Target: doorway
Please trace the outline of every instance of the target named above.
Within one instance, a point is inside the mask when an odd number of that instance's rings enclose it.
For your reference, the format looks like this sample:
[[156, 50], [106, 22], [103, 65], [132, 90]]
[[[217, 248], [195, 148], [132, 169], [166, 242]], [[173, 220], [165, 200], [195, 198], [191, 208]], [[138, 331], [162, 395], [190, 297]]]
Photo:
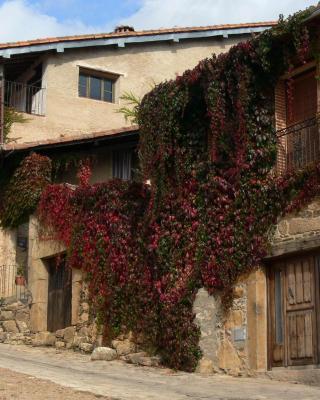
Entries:
[[72, 301], [72, 270], [66, 267], [65, 258], [52, 258], [48, 260], [49, 283], [48, 286], [48, 301], [47, 324], [47, 331], [54, 332], [57, 330], [65, 328], [71, 325]]
[[282, 367], [319, 364], [320, 355], [320, 343], [319, 326], [320, 328], [319, 281], [320, 253], [293, 256], [279, 261], [273, 262], [269, 269], [268, 289], [269, 339], [269, 367]]

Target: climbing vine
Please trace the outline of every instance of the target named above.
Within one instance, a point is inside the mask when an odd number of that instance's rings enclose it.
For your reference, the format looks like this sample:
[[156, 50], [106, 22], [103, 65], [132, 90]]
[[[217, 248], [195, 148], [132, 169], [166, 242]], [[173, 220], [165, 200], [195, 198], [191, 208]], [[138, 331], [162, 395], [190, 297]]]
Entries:
[[85, 164], [79, 172], [79, 186], [48, 185], [42, 195], [38, 210], [40, 220], [67, 246], [69, 267], [81, 267], [87, 274], [92, 304], [99, 321], [104, 324], [106, 341], [120, 333], [132, 331], [149, 349], [161, 353], [165, 365], [192, 371], [202, 355], [198, 345], [200, 332], [194, 321], [193, 304], [198, 288], [205, 287], [210, 294], [222, 293], [226, 309], [230, 303], [232, 288], [242, 274], [252, 271], [266, 254], [272, 230], [279, 216], [299, 208], [320, 191], [320, 166], [315, 166], [296, 171], [289, 171], [279, 178], [273, 171], [276, 159], [276, 136], [274, 124], [274, 87], [280, 77], [294, 66], [311, 56], [312, 37], [303, 22], [311, 10], [296, 14], [285, 21], [281, 18], [276, 27], [231, 48], [229, 52], [201, 61], [195, 69], [187, 71], [175, 80], [160, 84], [144, 97], [141, 104], [134, 112], [140, 126], [140, 139], [139, 150], [142, 176], [151, 182], [151, 186], [142, 183], [113, 180], [108, 183], [89, 185], [90, 170]]
[[0, 222], [2, 227], [7, 228], [14, 228], [27, 221], [30, 215], [36, 210], [42, 191], [51, 181], [51, 163], [50, 158], [33, 153], [24, 159], [16, 170], [9, 181], [0, 192]]

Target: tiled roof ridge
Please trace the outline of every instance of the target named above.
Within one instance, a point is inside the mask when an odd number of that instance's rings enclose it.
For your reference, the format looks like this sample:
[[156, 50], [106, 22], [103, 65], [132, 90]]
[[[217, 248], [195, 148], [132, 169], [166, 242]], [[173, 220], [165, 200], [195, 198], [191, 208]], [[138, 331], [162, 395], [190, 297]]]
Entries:
[[178, 27], [147, 30], [137, 31], [104, 33], [88, 34], [76, 35], [72, 36], [52, 37], [36, 39], [25, 41], [10, 42], [4, 43], [0, 43], [0, 49], [12, 48], [36, 45], [55, 43], [71, 41], [88, 40], [129, 37], [160, 34], [173, 33], [179, 33], [203, 31], [214, 30], [222, 30], [229, 29], [263, 27], [273, 26], [277, 24], [277, 21], [266, 21], [264, 22], [244, 23], [215, 25], [191, 27]]

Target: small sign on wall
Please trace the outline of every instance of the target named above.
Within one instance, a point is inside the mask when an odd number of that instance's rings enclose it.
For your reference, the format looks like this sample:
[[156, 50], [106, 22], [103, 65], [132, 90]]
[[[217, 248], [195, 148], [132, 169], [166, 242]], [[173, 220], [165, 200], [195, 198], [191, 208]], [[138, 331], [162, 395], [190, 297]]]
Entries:
[[233, 329], [232, 334], [233, 332], [233, 338], [234, 342], [237, 342], [246, 340], [246, 327], [239, 327], [241, 328], [237, 328]]

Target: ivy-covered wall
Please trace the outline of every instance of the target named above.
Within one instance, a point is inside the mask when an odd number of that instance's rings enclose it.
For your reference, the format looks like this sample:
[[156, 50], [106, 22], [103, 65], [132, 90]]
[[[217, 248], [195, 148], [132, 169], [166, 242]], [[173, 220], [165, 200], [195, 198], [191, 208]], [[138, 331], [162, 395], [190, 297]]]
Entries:
[[[139, 145], [142, 181], [133, 183], [115, 180], [102, 184], [89, 185], [90, 168], [83, 166], [79, 173], [79, 185], [75, 188], [65, 185], [47, 185], [41, 196], [38, 212], [40, 220], [68, 250], [68, 266], [75, 268], [80, 267], [87, 273], [91, 303], [98, 321], [104, 328], [104, 340], [106, 344], [121, 333], [133, 332], [136, 337], [143, 336], [146, 350], [159, 352], [165, 365], [190, 371], [195, 369], [201, 356], [199, 325], [195, 324], [194, 302], [199, 289], [204, 288], [211, 295], [221, 295], [222, 310], [229, 310], [234, 298], [234, 288], [240, 277], [255, 270], [260, 261], [267, 253], [273, 229], [279, 217], [289, 211], [299, 208], [320, 192], [320, 166], [313, 166], [278, 177], [272, 172], [276, 158], [276, 135], [274, 123], [274, 88], [280, 76], [313, 56], [314, 32], [303, 23], [312, 10], [307, 10], [279, 22], [278, 26], [232, 48], [229, 52], [200, 62], [194, 70], [186, 72], [175, 80], [162, 83], [144, 97], [137, 114], [141, 133]], [[0, 220], [7, 222], [5, 208]], [[151, 186], [144, 184], [146, 180], [151, 180]], [[6, 193], [17, 193], [11, 188]]]

